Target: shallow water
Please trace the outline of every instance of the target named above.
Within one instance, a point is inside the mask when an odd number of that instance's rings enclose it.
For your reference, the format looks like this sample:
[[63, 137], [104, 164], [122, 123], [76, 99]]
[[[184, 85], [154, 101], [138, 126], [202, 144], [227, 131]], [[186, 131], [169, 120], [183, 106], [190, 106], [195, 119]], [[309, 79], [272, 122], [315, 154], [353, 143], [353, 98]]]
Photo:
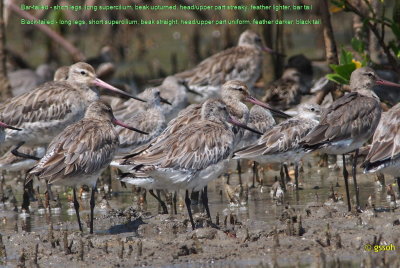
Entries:
[[[270, 197], [271, 185], [279, 174], [279, 170], [264, 169], [263, 187], [256, 183], [256, 188], [249, 188], [247, 204], [230, 204], [224, 189], [225, 177], [219, 179], [211, 183], [208, 188], [210, 208], [213, 220], [218, 213], [221, 222], [228, 214], [234, 214], [239, 221], [250, 219], [268, 223], [276, 219], [287, 205], [301, 209], [311, 202], [322, 204], [328, 200], [332, 189], [345, 199], [345, 190], [342, 175], [340, 169], [321, 168], [317, 167], [317, 158], [307, 157], [303, 164], [304, 172], [300, 172], [300, 185], [302, 189], [298, 193], [298, 197], [294, 188], [289, 188], [285, 194], [283, 201], [278, 203]], [[68, 221], [76, 222], [75, 212], [68, 199], [71, 195], [71, 190], [66, 192], [64, 188], [54, 188], [53, 191], [60, 196], [61, 209], [53, 210], [51, 218], [47, 214], [40, 214], [37, 208], [37, 202], [31, 202], [31, 212], [28, 217], [13, 211], [12, 205], [6, 202], [0, 209], [0, 232], [8, 232], [16, 230], [35, 231], [48, 229], [49, 219], [56, 225]], [[155, 215], [158, 210], [158, 204], [153, 197], [147, 194], [146, 202], [139, 207], [137, 201], [138, 195], [132, 191], [132, 187], [123, 188], [117, 180], [112, 180], [111, 186], [112, 190], [107, 196], [107, 207], [104, 200], [100, 200], [104, 193], [98, 194], [95, 211], [96, 216], [107, 213], [108, 209], [123, 209], [133, 205], [150, 212]], [[376, 186], [375, 179], [376, 175], [366, 175], [358, 173], [358, 180], [360, 191], [360, 202], [363, 207], [368, 203], [368, 199], [371, 195], [372, 202], [376, 207], [389, 208], [389, 203], [386, 198], [386, 191]], [[89, 215], [89, 194], [85, 193], [81, 200], [81, 217], [84, 227]], [[243, 168], [242, 181], [251, 186], [252, 171], [246, 165], [247, 163], [242, 162]], [[238, 177], [235, 171], [236, 163], [232, 160], [231, 168], [230, 185], [234, 186], [238, 184]], [[22, 187], [20, 183], [18, 186], [11, 185], [17, 200], [17, 205], [21, 206], [22, 194]], [[179, 194], [178, 205], [179, 213], [187, 213], [183, 203], [183, 192]], [[355, 199], [352, 180], [350, 177], [350, 195]], [[193, 205], [194, 212], [202, 211], [202, 207]], [[77, 223], [72, 226], [68, 224], [68, 229], [78, 229]], [[100, 234], [106, 231], [97, 229], [95, 224], [95, 231]], [[386, 178], [387, 183], [394, 180], [391, 178]], [[8, 182], [8, 184], [15, 184], [15, 182]], [[341, 187], [336, 187], [338, 182]], [[349, 172], [351, 167], [347, 166]], [[56, 203], [52, 203], [53, 208]]]

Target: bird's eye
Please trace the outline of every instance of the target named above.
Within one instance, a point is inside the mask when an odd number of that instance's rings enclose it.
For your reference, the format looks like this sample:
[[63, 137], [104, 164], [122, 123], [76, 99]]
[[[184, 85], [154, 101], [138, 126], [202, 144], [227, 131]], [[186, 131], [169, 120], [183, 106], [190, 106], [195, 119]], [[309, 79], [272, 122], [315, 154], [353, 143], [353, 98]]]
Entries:
[[241, 87], [237, 89], [241, 92], [242, 92], [245, 90]]
[[255, 40], [257, 42], [261, 42], [261, 38], [260, 37], [256, 37]]
[[371, 78], [375, 77], [374, 76], [372, 73], [367, 73], [367, 75]]
[[314, 113], [315, 109], [316, 108], [311, 108], [311, 112], [312, 110]]
[[86, 72], [85, 71], [81, 71], [80, 74], [82, 75], [86, 75]]

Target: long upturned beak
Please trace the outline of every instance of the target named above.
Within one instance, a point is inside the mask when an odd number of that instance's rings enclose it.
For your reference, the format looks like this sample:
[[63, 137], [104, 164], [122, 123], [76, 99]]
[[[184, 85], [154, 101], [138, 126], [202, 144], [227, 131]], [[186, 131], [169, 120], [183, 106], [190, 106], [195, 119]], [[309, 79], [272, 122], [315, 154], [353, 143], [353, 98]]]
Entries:
[[278, 55], [279, 56], [286, 57], [286, 55], [278, 52], [268, 47], [264, 46], [263, 46], [262, 50], [265, 52], [272, 54]]
[[122, 127], [126, 128], [130, 130], [135, 131], [142, 134], [148, 135], [149, 133], [139, 130], [133, 127], [127, 125], [120, 121], [115, 118], [113, 118], [112, 121], [113, 124], [118, 125]]
[[96, 78], [93, 83], [94, 83], [94, 85], [107, 89], [124, 96], [127, 97], [135, 99], [142, 102], [147, 102], [144, 100], [129, 94], [107, 83], [98, 78]]
[[14, 130], [21, 131], [22, 129], [10, 126], [9, 125], [2, 122], [0, 122], [0, 127], [7, 128]]
[[229, 116], [227, 121], [232, 124], [242, 128], [250, 131], [255, 133], [259, 135], [263, 135], [264, 134], [260, 132], [252, 128], [251, 128], [244, 124], [231, 117], [230, 118]]
[[163, 103], [170, 105], [172, 105], [172, 103], [171, 103], [167, 100], [164, 98], [160, 97], [160, 101]]
[[400, 84], [394, 83], [386, 80], [380, 79], [379, 79], [374, 82], [378, 85], [382, 85], [396, 87], [400, 87]]
[[269, 110], [274, 114], [283, 118], [291, 118], [291, 116], [283, 112], [278, 110], [263, 102], [262, 102], [255, 98], [251, 96], [248, 96], [246, 99], [246, 101], [250, 102], [256, 105], [258, 105]]

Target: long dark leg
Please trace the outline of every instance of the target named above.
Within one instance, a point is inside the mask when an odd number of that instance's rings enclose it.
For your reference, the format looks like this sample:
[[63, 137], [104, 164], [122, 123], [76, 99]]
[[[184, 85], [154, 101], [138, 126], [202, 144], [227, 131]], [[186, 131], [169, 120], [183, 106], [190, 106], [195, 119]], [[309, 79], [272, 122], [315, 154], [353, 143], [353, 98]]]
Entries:
[[173, 212], [176, 216], [177, 212], [177, 191], [174, 191], [173, 198], [173, 210], [174, 210]]
[[189, 196], [189, 192], [190, 191], [186, 190], [185, 198], [185, 202], [188, 212], [189, 217], [192, 227], [193, 230], [195, 230], [195, 224], [192, 216], [191, 205], [191, 200]]
[[53, 197], [50, 185], [47, 180], [45, 181], [46, 185], [47, 192], [46, 197], [46, 202], [48, 206], [47, 206], [49, 213], [50, 218], [52, 214], [51, 209], [51, 205], [50, 201], [53, 200]]
[[299, 184], [298, 179], [299, 173], [298, 162], [296, 162], [295, 165], [295, 179], [296, 191], [300, 190], [299, 189]]
[[292, 179], [291, 178], [289, 175], [288, 166], [285, 164], [283, 164], [284, 169], [286, 178], [286, 182], [288, 182]]
[[398, 177], [396, 178], [399, 192], [400, 194], [400, 177]]
[[281, 186], [284, 192], [286, 192], [286, 182], [284, 177], [283, 164], [281, 164], [280, 175], [281, 182]]
[[[159, 199], [162, 200], [161, 197], [160, 189], [159, 191], [157, 188], [156, 193], [158, 199], [157, 200]], [[160, 211], [161, 205], [160, 201], [159, 203], [158, 201], [158, 206], [157, 210]]]
[[242, 173], [240, 159], [237, 159], [237, 169], [238, 173], [239, 185], [242, 185], [242, 179], [241, 175]]
[[18, 150], [21, 146], [25, 144], [25, 142], [20, 142], [19, 145], [18, 143], [14, 149], [12, 149], [11, 153], [16, 156], [19, 157], [27, 159], [40, 160], [40, 158], [38, 158], [38, 157], [19, 152]]
[[202, 202], [207, 214], [207, 216], [210, 220], [211, 218], [208, 202], [208, 190], [207, 186], [205, 186], [202, 192]]
[[78, 222], [79, 228], [80, 231], [83, 232], [82, 226], [80, 218], [79, 210], [80, 206], [78, 200], [77, 202], [76, 191], [75, 186], [73, 189], [73, 201], [74, 207], [76, 214]]
[[358, 148], [355, 152], [353, 162], [352, 173], [354, 185], [356, 196], [356, 209], [359, 210], [360, 210], [359, 192], [359, 189], [357, 183], [356, 175], [357, 161], [359, 151]]
[[32, 182], [34, 181], [30, 181], [26, 186], [25, 184], [23, 196], [23, 201], [21, 207], [21, 209], [24, 209], [26, 213], [29, 213], [30, 198], [29, 191], [29, 187], [28, 189], [29, 185], [28, 184], [32, 185]]
[[168, 214], [168, 209], [164, 201], [162, 201], [160, 197], [154, 193], [155, 192], [151, 189], [150, 191], [149, 189], [149, 193], [158, 201], [162, 208], [163, 212], [163, 214]]
[[258, 178], [258, 163], [255, 161], [253, 161], [253, 176], [251, 188], [255, 188], [255, 183]]
[[54, 195], [51, 189], [50, 185], [46, 179], [46, 188], [48, 195], [49, 199], [53, 201], [54, 199]]
[[95, 200], [95, 196], [96, 186], [93, 186], [91, 194], [90, 205], [90, 234], [93, 234], [93, 228], [94, 214]]
[[190, 204], [194, 205], [198, 205], [199, 203], [200, 193], [199, 191], [192, 191], [190, 195], [191, 202], [193, 202]]
[[296, 192], [296, 201], [299, 202], [299, 181], [298, 183], [299, 171], [298, 162], [296, 162], [295, 165], [295, 176]]
[[36, 201], [36, 196], [35, 191], [33, 185], [33, 180], [31, 180], [31, 181], [26, 184], [25, 183], [25, 187], [28, 191], [29, 197], [31, 201]]
[[342, 157], [343, 161], [343, 175], [345, 184], [346, 194], [348, 206], [348, 211], [351, 211], [351, 203], [349, 190], [348, 179], [348, 173], [346, 167], [345, 155], [343, 153]]

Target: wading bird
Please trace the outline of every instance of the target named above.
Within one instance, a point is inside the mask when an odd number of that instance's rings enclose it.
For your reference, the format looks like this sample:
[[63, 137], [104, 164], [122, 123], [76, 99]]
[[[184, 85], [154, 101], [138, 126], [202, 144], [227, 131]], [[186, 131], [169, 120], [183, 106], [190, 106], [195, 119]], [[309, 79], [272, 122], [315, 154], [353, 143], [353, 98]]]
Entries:
[[[320, 108], [318, 105], [310, 104], [301, 104], [298, 110], [298, 115], [280, 123], [263, 134], [255, 143], [235, 152], [233, 156], [234, 159], [239, 159], [243, 158], [253, 160], [262, 163], [276, 163], [293, 162], [295, 165], [295, 174], [296, 190], [298, 190], [298, 162], [302, 159], [306, 152], [299, 144], [300, 140], [308, 134], [318, 123], [317, 119], [320, 114]], [[285, 182], [283, 181], [283, 187], [285, 186]]]
[[356, 178], [356, 166], [358, 154], [358, 149], [373, 135], [381, 117], [381, 109], [379, 99], [372, 90], [373, 86], [377, 84], [400, 86], [397, 84], [382, 80], [377, 76], [374, 70], [368, 67], [364, 67], [355, 70], [351, 75], [350, 82], [351, 93], [347, 94], [333, 102], [323, 113], [319, 124], [302, 140], [301, 144], [310, 151], [319, 150], [325, 153], [330, 154], [342, 155], [343, 161], [343, 173], [345, 184], [349, 212], [351, 209], [351, 204], [348, 183], [348, 173], [345, 164], [345, 154], [355, 151], [352, 173], [353, 173], [354, 186], [356, 190], [356, 203], [357, 209], [360, 209], [357, 181]]
[[[201, 112], [201, 118], [193, 122], [187, 124], [178, 130], [154, 143], [139, 155], [133, 156], [125, 160], [124, 164], [128, 165], [132, 168], [131, 173], [123, 176], [121, 180], [125, 182], [149, 189], [166, 189], [172, 191], [182, 189], [186, 190], [185, 201], [193, 230], [195, 226], [192, 216], [191, 207], [191, 201], [189, 197], [189, 190], [200, 191], [207, 185], [209, 181], [216, 178], [214, 174], [220, 170], [224, 170], [228, 159], [233, 151], [235, 143], [235, 135], [233, 127], [231, 124], [248, 129], [245, 125], [232, 118], [229, 113], [227, 107], [222, 101], [214, 99], [209, 99], [202, 105]], [[206, 206], [207, 212], [209, 214], [208, 206]]]
[[116, 119], [113, 115], [111, 107], [101, 101], [97, 101], [90, 104], [85, 114], [83, 119], [67, 127], [57, 136], [52, 140], [45, 155], [34, 168], [30, 171], [27, 180], [27, 184], [32, 179], [32, 175], [36, 176], [40, 179], [46, 180], [48, 184], [55, 184], [73, 187], [74, 206], [76, 211], [80, 232], [82, 228], [79, 213], [79, 204], [76, 198], [75, 186], [85, 184], [92, 188], [90, 204], [90, 233], [93, 233], [93, 213], [95, 205], [95, 198], [94, 200], [96, 182], [102, 171], [110, 164], [119, 145], [118, 135], [114, 128], [114, 124], [145, 134], [146, 133], [134, 128], [128, 126]]
[[250, 30], [245, 30], [240, 36], [237, 46], [224, 50], [205, 59], [192, 69], [174, 75], [184, 80], [189, 88], [201, 94], [202, 95], [194, 95], [192, 102], [200, 102], [205, 100], [210, 97], [214, 97], [218, 95], [219, 90], [224, 83], [230, 80], [238, 80], [244, 82], [251, 90], [261, 74], [263, 58], [262, 52], [277, 53], [263, 45], [260, 36], [256, 33]]
[[0, 105], [0, 120], [6, 123], [24, 129], [21, 131], [17, 131], [10, 129], [6, 129], [5, 146], [24, 142], [28, 145], [46, 145], [59, 133], [64, 130], [67, 126], [83, 118], [85, 112], [89, 104], [99, 99], [99, 93], [93, 86], [99, 86], [129, 97], [136, 98], [104, 82], [96, 77], [93, 69], [90, 65], [80, 62], [70, 66], [67, 80], [63, 81], [54, 81], [43, 84], [32, 91], [16, 97], [7, 100]]

